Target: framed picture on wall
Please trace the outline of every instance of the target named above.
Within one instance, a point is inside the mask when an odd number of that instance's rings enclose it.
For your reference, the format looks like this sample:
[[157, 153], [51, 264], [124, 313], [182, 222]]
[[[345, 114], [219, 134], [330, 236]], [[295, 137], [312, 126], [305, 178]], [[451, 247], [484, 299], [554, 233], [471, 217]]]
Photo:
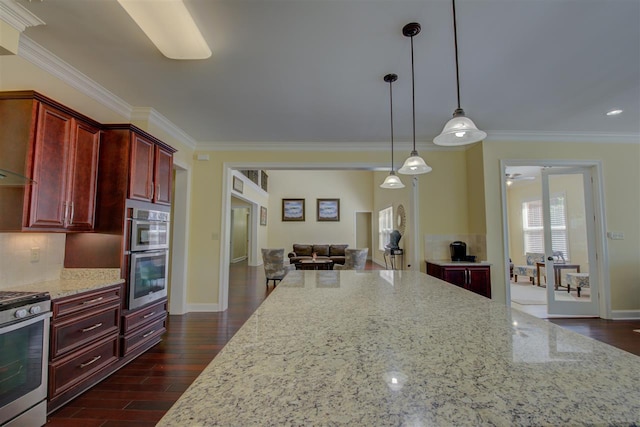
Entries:
[[305, 199], [282, 199], [282, 221], [305, 221]]
[[317, 199], [317, 221], [340, 221], [340, 199]]
[[261, 206], [260, 209], [260, 225], [265, 226], [267, 225], [267, 208], [263, 206]]
[[238, 193], [242, 193], [243, 191], [243, 181], [239, 178], [235, 176], [233, 178], [233, 190], [237, 191]]

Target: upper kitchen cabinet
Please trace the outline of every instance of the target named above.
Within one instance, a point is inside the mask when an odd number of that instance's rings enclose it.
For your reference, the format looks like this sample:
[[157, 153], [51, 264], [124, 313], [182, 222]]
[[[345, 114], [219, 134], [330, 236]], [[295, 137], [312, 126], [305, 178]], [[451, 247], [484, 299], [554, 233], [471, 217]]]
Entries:
[[35, 184], [15, 187], [0, 185], [0, 230], [7, 231], [29, 230], [54, 231], [90, 231], [94, 227], [96, 194], [100, 140], [100, 124], [34, 91], [0, 92], [0, 168], [20, 173], [34, 180]]
[[[100, 152], [100, 169], [98, 202], [100, 211], [116, 212], [124, 216], [124, 206], [127, 199], [166, 205], [171, 205], [173, 157], [174, 149], [153, 136], [131, 124], [110, 124], [105, 126]], [[103, 215], [99, 215], [100, 229], [109, 232], [119, 232], [122, 228], [121, 219]]]
[[131, 158], [129, 188], [128, 198], [133, 199], [167, 205], [171, 205], [171, 188], [172, 178], [173, 150], [162, 143], [147, 136], [142, 135], [140, 130], [131, 131]]

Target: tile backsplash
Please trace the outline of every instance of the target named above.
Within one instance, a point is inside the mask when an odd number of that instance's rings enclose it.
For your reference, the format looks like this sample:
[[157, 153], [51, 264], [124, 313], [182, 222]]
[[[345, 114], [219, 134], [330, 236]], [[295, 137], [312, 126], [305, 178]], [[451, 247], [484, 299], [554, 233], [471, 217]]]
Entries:
[[0, 289], [26, 284], [59, 279], [63, 267], [66, 235], [62, 233], [0, 233]]
[[434, 235], [428, 234], [424, 236], [424, 249], [425, 259], [432, 260], [447, 260], [451, 258], [449, 244], [455, 241], [462, 241], [466, 243], [467, 247], [467, 255], [475, 255], [477, 261], [486, 261], [487, 257], [486, 252], [486, 236], [478, 234], [458, 235], [460, 234], [444, 235]]

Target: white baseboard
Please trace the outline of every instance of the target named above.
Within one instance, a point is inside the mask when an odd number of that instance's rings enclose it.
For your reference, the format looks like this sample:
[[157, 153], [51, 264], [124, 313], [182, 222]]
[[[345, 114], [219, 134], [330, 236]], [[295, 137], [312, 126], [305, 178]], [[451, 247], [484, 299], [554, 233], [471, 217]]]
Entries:
[[218, 303], [209, 304], [205, 303], [196, 303], [194, 304], [187, 304], [187, 313], [190, 312], [217, 312], [221, 311]]
[[640, 320], [640, 310], [612, 310], [611, 315], [613, 320]]

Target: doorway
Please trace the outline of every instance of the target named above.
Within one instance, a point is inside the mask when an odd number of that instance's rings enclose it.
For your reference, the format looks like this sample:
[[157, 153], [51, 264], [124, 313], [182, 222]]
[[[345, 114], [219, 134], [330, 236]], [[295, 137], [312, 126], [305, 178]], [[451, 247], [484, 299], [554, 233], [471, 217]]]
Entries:
[[[356, 232], [356, 248], [373, 248], [372, 243], [373, 239], [372, 238], [372, 212], [356, 212], [355, 224]], [[373, 250], [369, 250], [367, 257], [367, 259], [372, 259]]]
[[542, 318], [553, 317], [584, 316], [605, 317], [607, 312], [605, 299], [608, 294], [608, 282], [604, 280], [607, 269], [606, 257], [596, 255], [604, 252], [604, 241], [597, 237], [599, 232], [603, 235], [603, 212], [600, 185], [600, 172], [598, 163], [550, 161], [541, 162], [503, 161], [503, 216], [505, 220], [505, 252], [513, 274], [509, 274], [507, 282], [507, 299], [512, 307]]
[[234, 263], [248, 259], [249, 249], [250, 221], [250, 206], [244, 202], [232, 196], [231, 222], [230, 235], [230, 244], [231, 262]]

